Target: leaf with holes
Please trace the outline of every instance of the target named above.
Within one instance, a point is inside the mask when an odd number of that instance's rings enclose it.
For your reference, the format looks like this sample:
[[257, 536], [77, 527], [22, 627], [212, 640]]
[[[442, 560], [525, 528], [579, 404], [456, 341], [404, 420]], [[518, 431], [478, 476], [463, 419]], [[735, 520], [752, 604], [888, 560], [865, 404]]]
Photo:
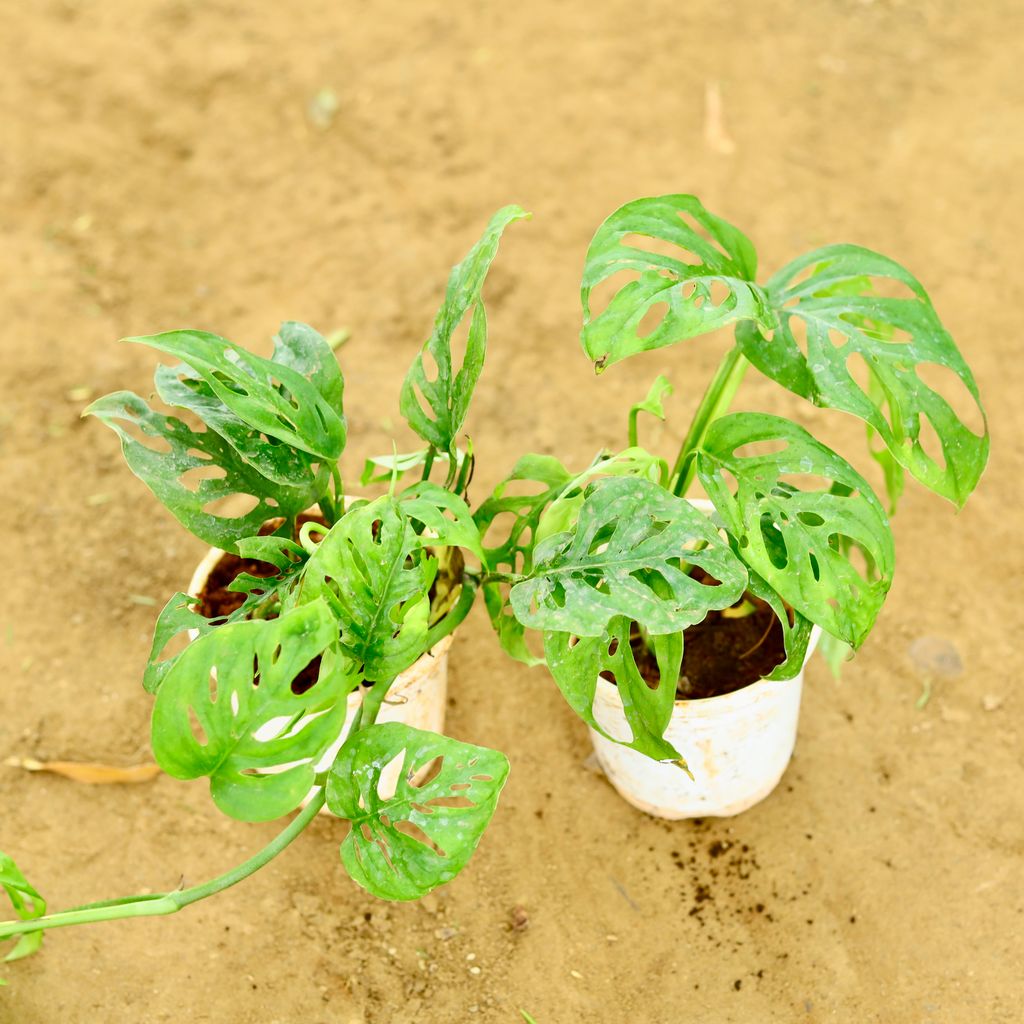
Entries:
[[154, 379], [158, 396], [166, 404], [192, 412], [210, 429], [220, 435], [249, 466], [268, 480], [300, 491], [306, 495], [304, 508], [317, 501], [326, 483], [327, 475], [314, 469], [315, 457], [284, 443], [269, 443], [265, 435], [244, 421], [228, 408], [199, 374], [184, 363], [173, 367], [160, 365], [155, 372]]
[[[683, 649], [682, 636], [679, 632], [655, 638], [660, 680], [656, 688], [650, 687], [638, 669], [631, 642], [633, 622], [625, 615], [613, 618], [601, 636], [576, 636], [569, 632], [546, 630], [544, 634], [545, 659], [553, 678], [569, 705], [586, 724], [604, 736], [657, 760], [674, 761], [685, 767], [681, 754], [663, 737], [674, 707]], [[617, 685], [626, 719], [632, 732], [632, 741], [617, 741], [602, 728], [592, 712], [599, 677], [603, 674], [611, 677]]]
[[673, 393], [673, 387], [667, 378], [663, 375], [659, 375], [652, 384], [645, 399], [631, 406], [628, 421], [628, 443], [630, 447], [638, 447], [638, 430], [637, 421], [640, 412], [645, 412], [663, 421], [666, 416], [662, 401]]
[[[455, 457], [455, 442], [465, 420], [472, 394], [482, 369], [486, 350], [487, 324], [481, 293], [488, 270], [496, 254], [502, 233], [508, 223], [530, 216], [519, 207], [513, 205], [502, 208], [491, 219], [482, 236], [463, 261], [454, 267], [449, 277], [445, 298], [435, 320], [433, 332], [407, 373], [400, 395], [400, 410], [416, 433], [439, 451]], [[452, 337], [468, 313], [472, 315], [463, 363], [455, 373], [452, 355]], [[437, 375], [431, 380], [424, 364], [424, 355], [431, 357]]]
[[[961, 506], [976, 485], [987, 461], [989, 442], [986, 425], [976, 434], [958, 415], [950, 401], [962, 397], [985, 422], [974, 377], [918, 280], [894, 260], [854, 245], [832, 245], [809, 253], [789, 264], [769, 280], [767, 288], [780, 322], [770, 341], [753, 325], [745, 325], [737, 334], [743, 352], [758, 369], [793, 392], [821, 406], [839, 409], [864, 419], [880, 437], [895, 460], [924, 485]], [[927, 452], [922, 444], [922, 427], [925, 420], [934, 428], [940, 451]], [[944, 375], [940, 391], [928, 384], [920, 371]], [[793, 327], [802, 324], [806, 334], [806, 352], [802, 350]], [[857, 373], [866, 367], [867, 377], [863, 384], [857, 381]]]
[[272, 535], [243, 538], [237, 542], [238, 554], [242, 559], [264, 561], [278, 570], [273, 576], [256, 576], [243, 571], [228, 584], [227, 589], [245, 594], [242, 604], [229, 615], [207, 618], [195, 609], [202, 604], [199, 598], [181, 593], [175, 594], [162, 610], [158, 618], [142, 685], [147, 692], [154, 694], [179, 655], [161, 657], [171, 640], [182, 633], [193, 630], [199, 635], [204, 635], [220, 625], [247, 618], [261, 605], [265, 606], [276, 600], [278, 609], [288, 610], [287, 591], [296, 583], [308, 554], [301, 546], [282, 536]]
[[[624, 614], [654, 634], [678, 632], [703, 619], [709, 611], [730, 606], [742, 595], [748, 578], [744, 567], [705, 515], [650, 480], [626, 477], [599, 480], [588, 487], [573, 529], [547, 538], [537, 545], [532, 571], [527, 579], [512, 586], [510, 600], [517, 619], [528, 628], [568, 632], [580, 637], [602, 637], [612, 619]], [[718, 585], [707, 585], [687, 574], [688, 565], [699, 565]]]
[[[40, 894], [28, 881], [11, 857], [0, 851], [0, 884], [9, 899], [18, 918], [23, 921], [42, 917], [46, 911], [46, 902]], [[11, 962], [36, 953], [42, 944], [44, 933], [39, 931], [20, 936], [13, 947], [4, 958], [5, 962]], [[0, 985], [6, 984], [1, 978]]]
[[422, 534], [430, 547], [458, 547], [472, 552], [483, 562], [485, 558], [479, 531], [470, 510], [462, 498], [448, 490], [428, 481], [421, 481], [401, 493], [398, 497], [403, 513], [420, 525]]
[[342, 862], [353, 879], [375, 896], [391, 900], [415, 900], [454, 878], [467, 864], [493, 814], [510, 767], [504, 754], [396, 723], [376, 724], [352, 736], [344, 745], [328, 776], [327, 805], [333, 813], [351, 821], [353, 827], [341, 846]]
[[[800, 427], [780, 417], [742, 412], [714, 421], [696, 457], [699, 476], [743, 560], [798, 613], [857, 648], [870, 630], [891, 583], [894, 564], [893, 542], [886, 512], [864, 479], [844, 460]], [[800, 489], [786, 477], [807, 478], [825, 478], [824, 490]], [[846, 553], [852, 547], [866, 562], [861, 573]], [[738, 449], [757, 443], [771, 451], [742, 455]], [[736, 479], [736, 493], [732, 493], [725, 473]]]
[[[517, 461], [510, 475], [500, 483], [473, 515], [484, 542], [485, 566], [492, 571], [513, 573], [528, 572], [531, 566], [537, 526], [544, 511], [572, 479], [572, 475], [555, 457], [542, 455], [525, 455]], [[508, 603], [504, 584], [488, 583], [483, 588], [485, 605], [503, 650], [518, 661], [530, 665], [541, 664], [543, 659], [532, 654], [526, 645], [523, 626], [515, 617]], [[501, 542], [495, 543], [492, 535], [497, 530]]]
[[571, 529], [577, 519], [586, 494], [587, 485], [597, 479], [616, 477], [633, 477], [648, 480], [664, 488], [668, 485], [669, 473], [667, 462], [639, 447], [633, 447], [613, 455], [601, 453], [587, 469], [573, 478], [543, 512], [534, 531], [534, 543], [538, 544], [548, 537]]
[[[325, 369], [325, 362], [314, 354], [300, 358], [296, 332], [284, 329], [290, 341], [278, 340], [275, 360], [264, 359], [214, 334], [190, 330], [174, 331], [150, 336], [127, 338], [129, 342], [143, 344], [180, 359], [197, 372], [220, 401], [243, 422], [269, 436], [328, 462], [336, 462], [345, 446], [346, 432], [344, 418], [328, 399], [341, 401], [340, 372], [335, 365], [336, 377]], [[323, 342], [332, 362], [335, 358]]]
[[807, 658], [814, 623], [798, 611], [788, 608], [783, 600], [773, 588], [752, 569], [748, 569], [748, 591], [756, 597], [766, 602], [772, 609], [781, 626], [783, 633], [785, 658], [765, 679], [772, 681], [779, 681], [794, 678], [802, 669]]
[[[339, 625], [324, 601], [317, 601], [270, 620], [258, 619], [225, 624], [196, 640], [179, 657], [160, 685], [151, 719], [154, 757], [166, 773], [183, 780], [209, 776], [212, 798], [225, 814], [244, 821], [265, 821], [282, 816], [299, 805], [313, 784], [316, 763], [340, 732], [346, 715], [346, 697], [362, 680], [355, 666], [335, 650]], [[318, 676], [311, 686], [296, 677], [319, 656], [321, 660]]]
[[[120, 436], [123, 454], [130, 468], [181, 523], [195, 535], [211, 545], [234, 552], [238, 538], [256, 534], [265, 521], [278, 515], [293, 517], [307, 507], [308, 492], [301, 488], [292, 488], [269, 480], [241, 458], [231, 445], [213, 431], [195, 432], [179, 419], [154, 412], [141, 397], [123, 390], [106, 396], [89, 405], [84, 414], [96, 416]], [[257, 505], [242, 515], [219, 515], [207, 510], [212, 505], [239, 493], [254, 498]], [[129, 424], [164, 447], [156, 449], [136, 439], [122, 423]], [[187, 482], [193, 470], [198, 477], [191, 488]]]
[[306, 565], [297, 595], [299, 605], [324, 598], [333, 610], [341, 626], [341, 648], [359, 666], [368, 681], [391, 680], [415, 662], [425, 651], [429, 612], [429, 592], [437, 570], [437, 560], [424, 552], [430, 541], [415, 532], [413, 521], [396, 498], [386, 495], [348, 510], [322, 539]]
[[[584, 318], [581, 340], [585, 351], [599, 370], [634, 354], [664, 347], [749, 318], [770, 329], [776, 322], [764, 292], [756, 283], [756, 254], [750, 241], [736, 228], [707, 211], [697, 198], [687, 195], [668, 195], [632, 201], [614, 212], [598, 229], [587, 252], [581, 290]], [[591, 310], [592, 293], [596, 286], [624, 271], [639, 275], [621, 287], [603, 310], [596, 314]], [[642, 321], [651, 310], [663, 305], [665, 314], [654, 329], [641, 335]], [[656, 248], [670, 248], [670, 255], [642, 247], [653, 239]]]

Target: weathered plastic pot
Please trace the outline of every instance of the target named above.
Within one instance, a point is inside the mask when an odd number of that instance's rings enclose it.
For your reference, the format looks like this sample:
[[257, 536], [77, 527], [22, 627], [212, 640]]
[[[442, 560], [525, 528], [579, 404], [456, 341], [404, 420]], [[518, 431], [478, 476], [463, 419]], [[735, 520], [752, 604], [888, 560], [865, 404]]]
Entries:
[[[415, 728], [439, 733], [443, 732], [447, 702], [447, 658], [454, 636], [449, 634], [395, 679], [376, 718], [379, 723], [398, 722]], [[317, 764], [317, 771], [324, 771], [332, 764], [346, 737], [363, 699], [363, 688], [359, 687], [348, 696], [345, 722], [337, 737]], [[212, 547], [196, 569], [188, 588], [189, 596], [200, 597], [211, 572], [225, 552]], [[281, 727], [275, 720], [262, 727], [272, 737]], [[194, 631], [189, 631], [192, 639], [198, 634]], [[260, 740], [260, 729], [254, 735]]]
[[[674, 764], [655, 761], [590, 729], [593, 745], [602, 769], [617, 791], [632, 805], [653, 816], [670, 819], [734, 816], [763, 800], [777, 786], [791, 758], [796, 738], [804, 669], [821, 633], [814, 627], [803, 667], [796, 677], [783, 681], [761, 680], [733, 692], [705, 699], [677, 700], [664, 736], [685, 758], [694, 779]], [[610, 681], [599, 677], [593, 708], [594, 718], [609, 735], [628, 742], [632, 736], [617, 687]], [[704, 501], [693, 501], [693, 505], [709, 513], [712, 505]]]

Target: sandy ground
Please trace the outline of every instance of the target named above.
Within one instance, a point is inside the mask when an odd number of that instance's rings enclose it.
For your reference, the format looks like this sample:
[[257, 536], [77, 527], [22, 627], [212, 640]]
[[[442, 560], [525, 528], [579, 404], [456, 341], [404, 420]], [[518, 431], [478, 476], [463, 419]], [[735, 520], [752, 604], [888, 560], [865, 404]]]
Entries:
[[[174, 918], [52, 933], [41, 956], [9, 967], [0, 1005], [3, 1024], [198, 1022], [377, 1024], [521, 1021], [521, 1007], [540, 1023], [1005, 1022], [1022, 1020], [1024, 917], [1019, 598], [1023, 410], [1019, 366], [1022, 7], [1007, 0], [662, 3], [255, 3], [122, 0], [0, 1], [0, 356], [0, 488], [9, 525], [0, 647], [0, 757], [91, 759], [126, 764], [146, 759], [150, 700], [138, 686], [157, 603], [185, 583], [202, 552], [124, 468], [112, 434], [78, 418], [82, 390], [148, 389], [153, 357], [114, 339], [179, 326], [201, 326], [263, 349], [281, 318], [353, 332], [342, 354], [350, 429], [347, 470], [408, 437], [396, 411], [400, 377], [428, 329], [448, 271], [496, 206], [517, 200], [536, 217], [511, 229], [490, 283], [491, 354], [470, 424], [480, 457], [478, 500], [523, 450], [558, 451], [574, 464], [623, 441], [626, 409], [661, 371], [678, 385], [678, 412], [648, 438], [668, 451], [727, 340], [718, 337], [620, 365], [596, 382], [577, 344], [579, 270], [590, 232], [619, 203], [639, 195], [691, 190], [754, 237], [768, 271], [813, 244], [848, 239], [902, 259], [922, 278], [976, 371], [993, 426], [993, 458], [980, 490], [963, 514], [919, 489], [909, 493], [896, 524], [900, 571], [875, 633], [838, 686], [819, 662], [810, 669], [796, 757], [777, 793], [738, 820], [666, 825], [634, 811], [584, 765], [590, 742], [545, 674], [503, 661], [477, 608], [452, 653], [450, 732], [509, 752], [514, 770], [498, 815], [469, 870], [420, 905], [385, 906], [362, 894], [337, 864], [337, 825], [317, 823], [283, 858], [245, 885]], [[0, 766], [0, 841], [57, 906], [213, 876], [267, 841], [274, 826], [241, 826], [217, 815], [202, 783], [93, 788]], [[738, 404], [798, 416], [863, 463], [859, 425], [817, 413], [751, 376]], [[922, 636], [953, 643], [965, 668], [916, 711], [923, 680], [907, 651]], [[708, 131], [707, 96], [718, 82], [722, 124]], [[529, 927], [510, 929], [513, 907], [525, 907]]]

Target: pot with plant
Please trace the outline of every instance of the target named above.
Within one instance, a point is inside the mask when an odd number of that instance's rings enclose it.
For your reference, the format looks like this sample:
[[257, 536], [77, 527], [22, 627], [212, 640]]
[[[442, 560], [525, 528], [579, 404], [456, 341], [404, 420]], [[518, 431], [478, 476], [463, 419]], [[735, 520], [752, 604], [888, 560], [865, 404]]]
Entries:
[[[314, 329], [298, 323], [284, 323], [269, 360], [204, 331], [179, 331], [134, 339], [180, 361], [156, 370], [155, 393], [173, 414], [162, 414], [130, 391], [108, 395], [85, 410], [118, 432], [128, 466], [189, 531], [213, 546], [187, 593], [176, 594], [159, 615], [143, 685], [154, 697], [151, 744], [161, 769], [179, 779], [209, 778], [212, 799], [222, 812], [243, 822], [264, 822], [298, 812], [274, 840], [248, 861], [209, 882], [162, 894], [108, 900], [53, 914], [10, 857], [0, 853], [0, 881], [20, 920], [0, 923], [0, 939], [15, 938], [8, 961], [38, 950], [45, 929], [123, 918], [170, 914], [241, 881], [279, 854], [324, 807], [349, 823], [340, 858], [351, 877], [375, 896], [392, 900], [413, 900], [454, 877], [467, 863], [494, 811], [509, 768], [504, 754], [442, 736], [446, 652], [453, 632], [468, 613], [487, 567], [479, 532], [464, 498], [473, 468], [472, 448], [456, 446], [483, 363], [488, 329], [481, 291], [505, 226], [527, 214], [514, 205], [498, 211], [464, 261], [454, 268], [431, 335], [404, 379], [400, 410], [427, 445], [419, 452], [369, 460], [362, 484], [388, 482], [388, 492], [372, 500], [345, 495], [338, 463], [346, 441], [342, 375], [332, 349]], [[462, 364], [453, 367], [452, 334], [467, 317], [470, 326]], [[415, 471], [420, 479], [400, 489], [402, 475]], [[191, 641], [169, 654], [174, 639]], [[248, 510], [230, 508], [241, 496]]]
[[[475, 514], [483, 533], [503, 513], [511, 513], [512, 528], [484, 551], [496, 576], [484, 585], [487, 606], [504, 650], [525, 663], [544, 663], [571, 707], [588, 724], [604, 772], [627, 800], [648, 813], [670, 818], [734, 815], [762, 799], [777, 785], [794, 747], [804, 665], [819, 636], [833, 665], [866, 640], [893, 579], [894, 549], [890, 523], [907, 474], [960, 507], [979, 481], [988, 453], [988, 428], [973, 432], [953, 408], [959, 400], [983, 415], [974, 378], [918, 280], [893, 260], [855, 245], [833, 245], [804, 254], [760, 285], [752, 242], [690, 195], [671, 195], [628, 202], [600, 226], [587, 252], [582, 285], [583, 347], [599, 373], [626, 358], [731, 326], [736, 340], [709, 383], [672, 464], [638, 446], [637, 419], [641, 412], [664, 418], [669, 383], [659, 376], [646, 399], [629, 410], [628, 449], [614, 456], [603, 452], [583, 474], [572, 475], [552, 456], [526, 456]], [[799, 425], [774, 414], [728, 411], [750, 366], [813, 405], [847, 412], [865, 421], [870, 457], [879, 465], [888, 500], [884, 505], [855, 467]], [[542, 633], [543, 655], [535, 655], [525, 641], [527, 628]], [[595, 290], [612, 291], [602, 309], [595, 308]], [[698, 481], [708, 500], [688, 497]]]

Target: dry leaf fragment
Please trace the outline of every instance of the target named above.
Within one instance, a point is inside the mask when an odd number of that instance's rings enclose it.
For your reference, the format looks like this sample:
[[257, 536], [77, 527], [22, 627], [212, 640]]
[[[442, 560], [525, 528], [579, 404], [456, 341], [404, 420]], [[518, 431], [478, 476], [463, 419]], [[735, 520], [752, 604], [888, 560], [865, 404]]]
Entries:
[[75, 782], [93, 785], [128, 784], [137, 784], [149, 781], [159, 775], [161, 770], [157, 764], [151, 763], [122, 767], [98, 763], [58, 761], [42, 762], [32, 758], [9, 758], [4, 762], [7, 766], [19, 768], [32, 772], [46, 772], [58, 775]]

